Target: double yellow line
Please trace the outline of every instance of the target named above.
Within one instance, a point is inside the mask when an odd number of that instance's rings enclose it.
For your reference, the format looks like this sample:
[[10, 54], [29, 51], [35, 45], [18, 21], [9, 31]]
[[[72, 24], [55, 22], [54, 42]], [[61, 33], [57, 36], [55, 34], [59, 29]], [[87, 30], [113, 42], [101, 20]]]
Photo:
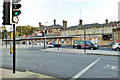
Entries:
[[28, 71], [25, 71], [25, 72], [39, 76], [37, 77], [40, 78], [51, 78], [56, 80], [60, 80], [62, 79], [58, 79], [54, 77], [44, 75], [32, 72]]

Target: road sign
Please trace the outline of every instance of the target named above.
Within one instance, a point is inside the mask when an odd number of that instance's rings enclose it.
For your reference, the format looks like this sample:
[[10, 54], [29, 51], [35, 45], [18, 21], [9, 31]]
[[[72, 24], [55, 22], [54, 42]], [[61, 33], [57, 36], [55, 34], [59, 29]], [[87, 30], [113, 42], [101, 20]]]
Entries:
[[19, 20], [17, 16], [14, 16], [13, 18], [13, 22], [16, 23], [18, 23]]

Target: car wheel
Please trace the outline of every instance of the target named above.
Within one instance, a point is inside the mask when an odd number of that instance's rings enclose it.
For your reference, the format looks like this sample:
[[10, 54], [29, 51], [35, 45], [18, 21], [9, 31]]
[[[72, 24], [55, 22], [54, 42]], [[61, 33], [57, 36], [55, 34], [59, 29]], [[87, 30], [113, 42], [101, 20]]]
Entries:
[[91, 47], [90, 49], [93, 50], [95, 49]]
[[81, 49], [81, 46], [76, 47], [79, 49]]
[[77, 45], [76, 47], [73, 48], [78, 49]]
[[114, 49], [117, 51], [120, 51], [120, 49], [118, 48]]

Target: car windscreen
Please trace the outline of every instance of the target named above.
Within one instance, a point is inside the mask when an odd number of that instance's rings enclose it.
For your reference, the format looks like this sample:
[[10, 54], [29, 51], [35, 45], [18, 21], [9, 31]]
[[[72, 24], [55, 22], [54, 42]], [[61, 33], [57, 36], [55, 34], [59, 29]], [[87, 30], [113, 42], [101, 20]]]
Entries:
[[84, 44], [84, 41], [74, 41], [75, 44]]

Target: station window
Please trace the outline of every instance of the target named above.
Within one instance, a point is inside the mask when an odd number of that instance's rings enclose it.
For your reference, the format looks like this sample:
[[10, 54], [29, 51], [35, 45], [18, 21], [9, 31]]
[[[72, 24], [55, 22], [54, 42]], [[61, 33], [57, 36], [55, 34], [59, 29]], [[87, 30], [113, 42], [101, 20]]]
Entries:
[[95, 31], [93, 28], [93, 33]]
[[109, 27], [108, 30], [109, 33], [111, 31], [111, 27]]
[[81, 33], [80, 29], [78, 32], [79, 33]]
[[83, 33], [83, 30], [81, 30], [81, 33]]
[[98, 43], [98, 39], [96, 37], [95, 39], [95, 43]]
[[96, 28], [96, 33], [98, 33], [98, 28]]
[[102, 28], [99, 28], [99, 32], [102, 32]]
[[89, 29], [90, 34], [91, 33], [91, 29]]

